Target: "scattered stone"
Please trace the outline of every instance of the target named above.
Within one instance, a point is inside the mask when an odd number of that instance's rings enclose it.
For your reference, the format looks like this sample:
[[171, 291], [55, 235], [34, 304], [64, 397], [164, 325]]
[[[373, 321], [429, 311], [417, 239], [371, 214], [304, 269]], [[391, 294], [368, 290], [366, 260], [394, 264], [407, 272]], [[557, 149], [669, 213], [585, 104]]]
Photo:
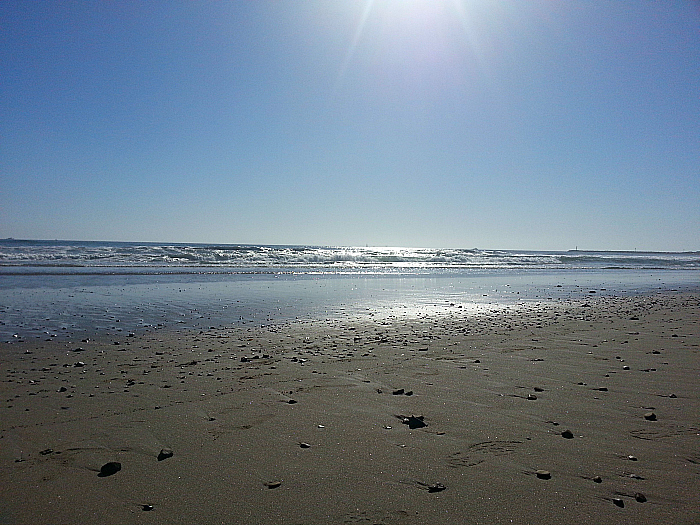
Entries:
[[444, 491], [447, 487], [441, 483], [437, 483], [428, 486], [428, 492], [431, 493], [439, 492]]
[[404, 392], [404, 395], [407, 396], [411, 396], [413, 395], [413, 391], [411, 390]]
[[121, 470], [121, 463], [117, 462], [108, 462], [101, 467], [98, 477], [107, 477], [112, 475], [116, 473]]
[[311, 445], [305, 442], [299, 442], [300, 449], [301, 448], [310, 448], [311, 446]]
[[297, 401], [293, 399], [290, 399], [286, 402], [289, 404], [296, 404], [297, 402]]
[[145, 511], [151, 511], [155, 508], [151, 505], [145, 504], [143, 505], [142, 506], [142, 510]]
[[172, 449], [166, 448], [162, 448], [157, 457], [157, 461], [162, 461], [171, 457], [173, 457], [174, 453]]
[[626, 365], [624, 367], [623, 365], [623, 370], [630, 370], [630, 367]]
[[391, 393], [394, 395], [403, 395], [405, 391], [404, 390], [403, 388], [395, 390]]
[[536, 392], [542, 392], [545, 390], [541, 387], [535, 387], [532, 389]]
[[677, 398], [676, 394], [672, 393], [667, 397], [671, 398], [675, 398], [673, 399]]
[[655, 413], [653, 412], [648, 412], [644, 414], [644, 419], [645, 419], [649, 421], [656, 421], [657, 419], [657, 417]]
[[533, 394], [528, 394], [527, 399], [530, 400], [536, 400], [537, 398], [537, 396]]
[[402, 423], [408, 425], [410, 429], [414, 429], [426, 427], [428, 425], [424, 421], [424, 416], [416, 416], [413, 415], [409, 416], [398, 416], [402, 421]]
[[624, 501], [620, 498], [612, 498], [612, 503], [621, 508], [624, 508]]
[[601, 476], [597, 475], [592, 478], [592, 480], [596, 483], [602, 483], [603, 480], [602, 480]]
[[535, 473], [537, 477], [538, 478], [547, 480], [551, 478], [551, 474], [549, 471], [545, 470], [537, 470]]
[[73, 364], [74, 367], [84, 367], [85, 365], [85, 363], [81, 361], [79, 361]]
[[574, 437], [573, 433], [569, 430], [568, 429], [561, 432], [561, 436], [567, 439], [571, 439]]
[[643, 493], [636, 493], [635, 496], [635, 500], [640, 503], [643, 503], [647, 501], [647, 499]]
[[265, 486], [269, 489], [274, 489], [279, 487], [280, 485], [281, 487], [282, 481], [280, 480], [276, 480], [274, 481], [269, 481], [264, 483]]
[[638, 460], [636, 456], [632, 455], [629, 455], [628, 454], [627, 459], [631, 461], [636, 461]]
[[53, 449], [49, 448], [48, 448], [41, 451], [40, 452], [41, 455], [48, 455], [53, 453], [54, 452]]

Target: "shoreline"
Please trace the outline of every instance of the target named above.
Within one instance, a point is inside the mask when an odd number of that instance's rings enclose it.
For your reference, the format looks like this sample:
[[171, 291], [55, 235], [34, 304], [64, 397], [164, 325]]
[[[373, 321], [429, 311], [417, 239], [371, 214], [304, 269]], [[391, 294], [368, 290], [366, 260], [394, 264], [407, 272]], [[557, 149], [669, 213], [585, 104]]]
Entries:
[[[156, 330], [128, 337], [109, 334], [87, 341], [27, 341], [1, 345], [3, 370], [0, 441], [0, 523], [192, 523], [527, 523], [696, 523], [700, 517], [700, 430], [696, 415], [700, 412], [700, 293], [659, 292], [640, 296], [602, 297], [568, 303], [515, 305], [491, 314], [469, 315], [459, 312], [405, 319], [292, 321], [287, 323], [189, 331]], [[101, 466], [119, 462], [121, 470], [99, 477]]]

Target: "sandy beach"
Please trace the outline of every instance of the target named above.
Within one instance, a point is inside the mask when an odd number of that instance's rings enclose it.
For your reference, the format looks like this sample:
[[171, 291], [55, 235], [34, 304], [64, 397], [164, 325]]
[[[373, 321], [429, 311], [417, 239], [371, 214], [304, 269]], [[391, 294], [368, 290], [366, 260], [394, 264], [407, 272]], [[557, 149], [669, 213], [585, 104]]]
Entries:
[[591, 297], [590, 301], [512, 306], [498, 313], [467, 314], [457, 306], [443, 315], [401, 319], [302, 321], [264, 326], [189, 331], [155, 330], [144, 334], [1, 344], [0, 524], [89, 523], [406, 524], [699, 523], [700, 519], [700, 294], [668, 292], [634, 297]]

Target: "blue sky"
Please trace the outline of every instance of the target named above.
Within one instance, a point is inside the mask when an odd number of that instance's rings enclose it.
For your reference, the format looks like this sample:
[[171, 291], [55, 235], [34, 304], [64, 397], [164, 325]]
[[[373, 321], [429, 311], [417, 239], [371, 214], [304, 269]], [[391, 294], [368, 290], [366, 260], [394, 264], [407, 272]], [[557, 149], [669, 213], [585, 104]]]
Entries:
[[6, 0], [0, 3], [0, 237], [93, 240], [536, 249], [700, 250], [700, 3], [693, 1], [591, 1], [383, 0], [188, 2], [128, 2], [122, 1], [26, 2]]

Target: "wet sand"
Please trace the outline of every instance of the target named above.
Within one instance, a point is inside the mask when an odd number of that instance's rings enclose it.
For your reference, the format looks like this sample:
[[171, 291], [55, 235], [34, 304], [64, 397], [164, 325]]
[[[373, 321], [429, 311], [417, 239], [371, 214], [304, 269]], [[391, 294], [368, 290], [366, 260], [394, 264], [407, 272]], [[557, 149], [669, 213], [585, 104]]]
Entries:
[[182, 332], [162, 331], [90, 340], [23, 342], [0, 345], [2, 368], [0, 421], [0, 524], [81, 523], [416, 524], [495, 523], [699, 523], [700, 511], [700, 294], [670, 292], [636, 297], [611, 297], [570, 304], [521, 306], [473, 317], [456, 307], [451, 313], [408, 321], [395, 319], [296, 322], [280, 325]]

